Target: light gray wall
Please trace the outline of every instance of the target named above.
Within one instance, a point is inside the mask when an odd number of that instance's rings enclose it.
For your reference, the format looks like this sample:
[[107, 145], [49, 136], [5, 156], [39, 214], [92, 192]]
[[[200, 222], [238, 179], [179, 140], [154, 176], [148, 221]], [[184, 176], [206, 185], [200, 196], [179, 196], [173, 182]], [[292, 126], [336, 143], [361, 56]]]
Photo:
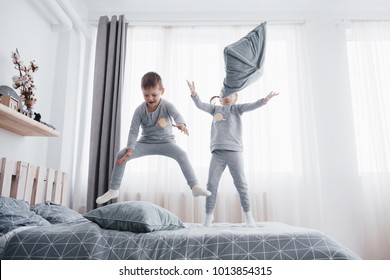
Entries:
[[[54, 96], [53, 91], [55, 91], [54, 77], [56, 72], [56, 59], [58, 39], [58, 33], [53, 32], [45, 19], [41, 17], [27, 1], [23, 0], [16, 0], [11, 2], [7, 1], [2, 1], [0, 5], [2, 12], [0, 19], [1, 28], [0, 33], [1, 42], [0, 47], [0, 85], [12, 86], [11, 76], [18, 75], [18, 71], [15, 69], [11, 59], [11, 52], [18, 48], [22, 59], [26, 63], [35, 58], [40, 70], [35, 73], [35, 83], [37, 87], [36, 97], [38, 100], [35, 106], [35, 110], [41, 113], [43, 121], [52, 124], [60, 129], [59, 124], [52, 121], [52, 115], [51, 106]], [[46, 164], [48, 149], [48, 143], [59, 139], [43, 137], [23, 137], [0, 128], [0, 157], [8, 157], [17, 160], [23, 160], [42, 165]]]
[[[69, 172], [72, 177], [74, 153], [77, 138], [78, 116], [76, 108], [80, 106], [80, 95], [83, 89], [84, 81], [83, 77], [84, 71], [86, 38], [68, 18], [69, 26], [65, 26], [58, 17], [53, 9], [42, 1], [33, 1], [21, 0], [9, 1], [1, 0], [0, 5], [2, 13], [0, 20], [1, 27], [0, 34], [1, 41], [0, 48], [0, 84], [12, 86], [11, 78], [19, 73], [12, 67], [11, 52], [18, 48], [22, 59], [26, 62], [35, 59], [40, 68], [34, 75], [37, 88], [36, 96], [38, 100], [34, 109], [42, 115], [42, 120], [54, 126], [62, 134], [58, 137], [39, 137], [21, 136], [0, 128], [0, 156], [29, 162]], [[52, 24], [60, 24], [59, 30], [52, 28]], [[77, 11], [84, 10], [77, 6]], [[53, 1], [57, 8], [61, 7]]]

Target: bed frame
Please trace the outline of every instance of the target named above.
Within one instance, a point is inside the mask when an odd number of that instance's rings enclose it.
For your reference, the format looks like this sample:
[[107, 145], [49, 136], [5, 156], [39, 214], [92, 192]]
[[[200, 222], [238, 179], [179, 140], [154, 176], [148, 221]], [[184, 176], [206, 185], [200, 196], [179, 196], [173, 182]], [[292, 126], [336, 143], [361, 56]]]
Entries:
[[16, 161], [6, 158], [0, 158], [0, 195], [27, 201], [32, 205], [45, 202], [46, 201], [52, 201], [64, 205], [68, 205], [67, 197], [68, 199], [68, 173], [50, 168], [48, 168], [21, 161]]

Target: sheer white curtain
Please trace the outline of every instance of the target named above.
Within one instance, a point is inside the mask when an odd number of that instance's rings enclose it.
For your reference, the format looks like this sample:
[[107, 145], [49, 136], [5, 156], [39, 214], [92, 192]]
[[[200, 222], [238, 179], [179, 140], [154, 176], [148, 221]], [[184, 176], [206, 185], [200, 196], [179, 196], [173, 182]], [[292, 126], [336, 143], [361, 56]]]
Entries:
[[[309, 73], [307, 64], [304, 28], [301, 24], [283, 25], [272, 25], [268, 24], [267, 46], [264, 75], [261, 80], [239, 93], [239, 102], [253, 102], [263, 97], [271, 91], [281, 92], [267, 106], [243, 115], [244, 134], [244, 154], [253, 212], [256, 220], [272, 220], [304, 226], [320, 227], [322, 219], [321, 210], [321, 191], [318, 168], [317, 152], [312, 111]], [[209, 164], [211, 156], [209, 146], [211, 116], [197, 109], [192, 102], [186, 83], [186, 79], [195, 81], [197, 92], [204, 101], [208, 101], [211, 96], [218, 95], [224, 76], [223, 48], [247, 34], [254, 26], [234, 27], [129, 27], [125, 92], [123, 108], [122, 146], [126, 145], [131, 118], [134, 110], [143, 100], [140, 84], [141, 77], [148, 71], [156, 71], [161, 75], [166, 89], [163, 97], [174, 104], [186, 120], [190, 133], [189, 137], [176, 131], [176, 141], [187, 153], [202, 185], [206, 187]], [[174, 212], [186, 222], [200, 222], [203, 217], [205, 198], [193, 198], [177, 163], [170, 159], [156, 156], [151, 156], [130, 161], [127, 165], [119, 200], [133, 200], [140, 199], [154, 202]], [[216, 222], [242, 222], [242, 212], [230, 173], [227, 168], [221, 179], [215, 212]]]
[[94, 65], [97, 31], [97, 27], [92, 29], [91, 40], [87, 46], [85, 55], [90, 57], [86, 60], [89, 64], [85, 66], [85, 76], [83, 96], [80, 97], [81, 106], [78, 130], [79, 136], [76, 140], [78, 145], [75, 145], [75, 154], [73, 168], [73, 177], [71, 180], [73, 187], [72, 208], [81, 213], [85, 213], [87, 208], [88, 175], [89, 165], [89, 159], [90, 137], [91, 130], [92, 108], [93, 102], [89, 101], [93, 99], [93, 74]]
[[367, 258], [390, 258], [390, 114], [389, 110], [390, 98], [390, 22], [354, 22], [347, 31], [347, 43], [354, 117], [355, 134], [357, 150], [359, 174], [362, 184], [364, 199], [362, 207], [365, 214], [365, 254]]

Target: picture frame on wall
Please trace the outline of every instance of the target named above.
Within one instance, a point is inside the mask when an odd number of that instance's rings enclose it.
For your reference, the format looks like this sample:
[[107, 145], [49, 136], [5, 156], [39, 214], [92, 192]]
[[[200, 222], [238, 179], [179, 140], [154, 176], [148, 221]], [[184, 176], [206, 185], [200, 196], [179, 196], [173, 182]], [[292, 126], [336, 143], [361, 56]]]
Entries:
[[18, 111], [19, 105], [19, 101], [13, 97], [11, 96], [0, 96], [0, 103], [4, 105], [13, 110]]
[[8, 86], [3, 85], [1, 86], [0, 87], [0, 103], [18, 112], [21, 106], [21, 101], [19, 96], [12, 88]]

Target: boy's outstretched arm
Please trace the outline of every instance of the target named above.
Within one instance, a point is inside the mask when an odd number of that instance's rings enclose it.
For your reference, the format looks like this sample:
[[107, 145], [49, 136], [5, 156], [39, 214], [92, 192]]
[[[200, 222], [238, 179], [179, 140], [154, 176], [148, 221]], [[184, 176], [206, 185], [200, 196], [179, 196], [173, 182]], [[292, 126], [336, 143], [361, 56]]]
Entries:
[[181, 114], [180, 114], [176, 108], [172, 103], [168, 103], [167, 106], [168, 111], [169, 115], [173, 118], [176, 124], [172, 124], [172, 126], [177, 128], [182, 132], [187, 135], [189, 135], [188, 129], [187, 129], [185, 121]]
[[182, 132], [187, 135], [189, 135], [188, 129], [187, 128], [185, 124], [184, 123], [180, 123], [178, 124], [172, 124], [172, 126], [177, 128]]
[[136, 145], [137, 140], [139, 132], [139, 128], [141, 123], [140, 112], [139, 114], [140, 107], [139, 107], [134, 111], [128, 136], [127, 148], [126, 152], [121, 158], [116, 161], [116, 164], [120, 165], [124, 162], [131, 158], [133, 152]]
[[124, 162], [131, 158], [133, 151], [133, 149], [129, 148], [126, 151], [126, 152], [121, 158], [116, 161], [117, 166], [118, 165], [120, 165]]

